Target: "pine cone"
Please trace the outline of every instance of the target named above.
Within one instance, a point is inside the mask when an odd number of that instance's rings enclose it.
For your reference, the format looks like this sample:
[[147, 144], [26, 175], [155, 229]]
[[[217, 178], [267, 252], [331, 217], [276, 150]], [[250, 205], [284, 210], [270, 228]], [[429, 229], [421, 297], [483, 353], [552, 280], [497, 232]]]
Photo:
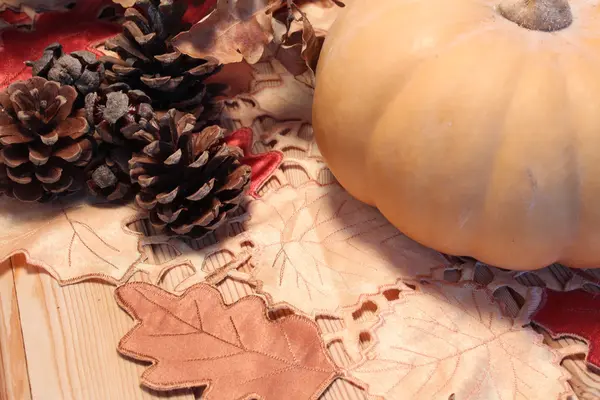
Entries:
[[171, 109], [160, 119], [159, 139], [146, 146], [142, 153], [134, 155], [130, 162], [130, 170], [132, 181], [140, 183], [141, 191], [136, 197], [137, 204], [142, 208], [150, 211], [150, 222], [158, 228], [173, 234], [198, 238], [215, 229], [223, 223], [227, 215], [238, 207], [250, 183], [250, 167], [239, 163], [243, 153], [238, 147], [229, 146], [223, 142], [223, 129], [217, 126], [210, 126], [199, 132], [193, 130], [196, 122], [194, 116]]
[[177, 34], [190, 28], [182, 19], [187, 6], [186, 1], [160, 0], [137, 0], [134, 7], [125, 10], [126, 21], [123, 25], [123, 33], [105, 41], [106, 49], [116, 52], [121, 59], [107, 56], [101, 58], [106, 68], [106, 77], [108, 82], [125, 82], [133, 88], [141, 89], [151, 97], [155, 108], [164, 110], [174, 108], [192, 113], [199, 119], [202, 112], [211, 110], [212, 99], [222, 91], [225, 86], [216, 84], [204, 85], [203, 80], [220, 70], [221, 66], [216, 59], [195, 59], [179, 52], [171, 45], [171, 39]]
[[32, 74], [65, 85], [71, 85], [75, 87], [79, 93], [81, 99], [89, 93], [96, 91], [99, 87], [104, 78], [105, 70], [103, 64], [97, 60], [95, 55], [88, 51], [76, 51], [69, 54], [64, 54], [62, 47], [59, 43], [53, 43], [46, 47], [41, 57], [37, 60], [31, 61], [27, 61], [26, 65], [32, 67]]
[[13, 83], [4, 91], [0, 93], [0, 192], [23, 201], [46, 201], [57, 195], [63, 195], [79, 190], [83, 181], [83, 168], [91, 161], [93, 150], [93, 141], [89, 134], [89, 125], [81, 112], [72, 113], [73, 104], [78, 94], [72, 86], [58, 84], [40, 77], [34, 77], [28, 80]]
[[137, 186], [131, 182], [128, 163], [132, 155], [128, 149], [116, 147], [117, 148], [105, 149], [101, 150], [100, 156], [91, 162], [86, 172], [86, 176], [88, 189], [94, 196], [102, 198], [112, 202], [117, 201], [126, 201], [131, 199], [136, 191]]
[[88, 188], [93, 195], [104, 198], [110, 201], [118, 201], [130, 199], [138, 187], [130, 181], [128, 162], [134, 152], [139, 152], [149, 143], [155, 140], [159, 128], [148, 96], [139, 90], [132, 90], [125, 84], [119, 83], [101, 88], [99, 92], [88, 94], [85, 99], [86, 117], [89, 123], [94, 129], [94, 137], [100, 144], [100, 156], [92, 162], [87, 171], [87, 178]]

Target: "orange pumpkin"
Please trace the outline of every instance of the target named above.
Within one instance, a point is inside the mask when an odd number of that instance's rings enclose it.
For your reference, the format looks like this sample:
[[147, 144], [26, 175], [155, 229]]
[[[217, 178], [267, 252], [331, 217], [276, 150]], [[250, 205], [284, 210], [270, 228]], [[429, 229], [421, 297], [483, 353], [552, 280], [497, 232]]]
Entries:
[[358, 199], [375, 206], [404, 233], [423, 244], [446, 253], [471, 256], [497, 266], [514, 269], [535, 269], [557, 261], [573, 267], [600, 266], [600, 0], [354, 0], [342, 13], [329, 31], [319, 60], [313, 110], [313, 123], [318, 145], [339, 182]]

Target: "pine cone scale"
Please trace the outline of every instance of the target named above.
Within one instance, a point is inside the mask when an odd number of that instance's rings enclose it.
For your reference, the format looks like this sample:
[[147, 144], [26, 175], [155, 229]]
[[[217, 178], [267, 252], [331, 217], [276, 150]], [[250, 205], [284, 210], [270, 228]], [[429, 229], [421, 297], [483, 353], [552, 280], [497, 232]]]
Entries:
[[12, 195], [19, 200], [25, 202], [33, 202], [42, 200], [44, 197], [44, 190], [41, 185], [37, 182], [33, 182], [33, 183], [18, 185], [13, 188], [12, 192], [7, 194]]
[[30, 162], [37, 166], [41, 166], [46, 164], [49, 160], [52, 154], [52, 147], [44, 145], [40, 143], [30, 143], [28, 147], [28, 158]]
[[43, 184], [50, 184], [57, 183], [61, 179], [63, 170], [62, 168], [54, 167], [48, 167], [50, 168], [36, 170], [35, 175], [38, 181], [39, 181]]
[[1, 152], [1, 161], [8, 167], [12, 168], [16, 168], [28, 162], [29, 160], [29, 153], [28, 149], [26, 145], [21, 145], [17, 146], [12, 146], [9, 148], [3, 148]]

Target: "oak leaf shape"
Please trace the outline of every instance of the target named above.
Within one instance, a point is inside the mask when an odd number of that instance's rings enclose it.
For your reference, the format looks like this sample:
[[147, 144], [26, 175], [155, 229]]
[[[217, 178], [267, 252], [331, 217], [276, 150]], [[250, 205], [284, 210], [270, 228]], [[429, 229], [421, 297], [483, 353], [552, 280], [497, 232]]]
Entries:
[[24, 210], [22, 202], [7, 198], [0, 198], [0, 226], [4, 227], [0, 235], [0, 262], [14, 255], [25, 254], [29, 264], [43, 268], [63, 284], [77, 282], [92, 278], [99, 278], [108, 282], [114, 283], [126, 280], [132, 271], [132, 267], [142, 258], [138, 248], [139, 236], [125, 226], [137, 217], [138, 211], [131, 206], [114, 206], [99, 204], [90, 204], [82, 199], [67, 205], [60, 202], [49, 204], [30, 204]]
[[208, 16], [197, 23], [188, 32], [182, 32], [173, 39], [173, 44], [176, 49], [192, 57], [199, 58], [214, 57], [224, 64], [239, 62], [245, 60], [252, 64], [258, 62], [263, 55], [264, 47], [273, 39], [271, 23], [271, 17], [267, 12], [273, 4], [281, 0], [218, 0], [215, 9]]
[[201, 398], [208, 400], [220, 399], [227, 400], [256, 399], [268, 400], [293, 399], [301, 400], [317, 399], [338, 374], [338, 369], [329, 358], [320, 338], [317, 325], [306, 317], [290, 316], [273, 321], [268, 319], [265, 301], [254, 294], [226, 307], [219, 292], [207, 284], [198, 284], [191, 287], [178, 297], [150, 284], [136, 282], [123, 285], [116, 290], [116, 298], [121, 307], [136, 320], [136, 325], [119, 343], [118, 350], [124, 355], [153, 363], [141, 377], [143, 385], [159, 391], [208, 385]]
[[283, 301], [310, 315], [316, 310], [334, 310], [340, 306], [353, 304], [358, 296], [365, 293], [378, 293], [380, 285], [389, 284], [403, 278], [413, 278], [445, 263], [440, 254], [416, 243], [397, 230], [374, 208], [358, 201], [337, 184], [321, 186], [313, 180], [297, 188], [286, 186], [270, 192], [262, 198], [252, 201], [248, 206], [249, 220], [245, 222], [246, 234], [257, 246], [254, 276], [262, 285], [262, 290], [278, 301]]
[[373, 330], [373, 345], [364, 351], [364, 359], [351, 368], [351, 375], [368, 385], [369, 393], [389, 399], [400, 400], [448, 398], [454, 392], [456, 399], [487, 400], [545, 400], [564, 399], [573, 394], [567, 383], [567, 372], [560, 367], [561, 357], [542, 342], [542, 336], [525, 326], [529, 321], [529, 314], [541, 298], [541, 289], [533, 288], [521, 315], [515, 319], [504, 317], [488, 291], [475, 289], [471, 286], [455, 286], [439, 284], [424, 284], [414, 292], [402, 291], [390, 314], [384, 315], [382, 320]]
[[0, 71], [0, 90], [16, 80], [25, 79], [31, 75], [29, 67], [25, 66], [24, 61], [40, 58], [45, 47], [54, 42], [61, 43], [65, 52], [70, 52], [78, 50], [87, 50], [99, 54], [94, 47], [107, 38], [121, 31], [120, 25], [102, 21], [98, 18], [103, 10], [107, 7], [119, 7], [110, 0], [79, 0], [72, 9], [65, 12], [54, 11], [41, 13], [35, 22], [35, 30], [26, 32], [10, 29], [0, 33], [4, 44], [0, 49], [0, 59], [2, 59], [2, 67]]
[[595, 368], [600, 369], [600, 296], [596, 293], [591, 293], [581, 289], [566, 292], [562, 292], [546, 289], [541, 306], [532, 317], [532, 321], [546, 330], [555, 338], [567, 336], [576, 337], [587, 342], [589, 347], [586, 362]]
[[243, 155], [241, 162], [251, 167], [251, 183], [248, 195], [258, 199], [258, 192], [268, 179], [281, 164], [283, 159], [283, 153], [276, 150], [267, 151], [259, 154], [254, 154], [252, 150], [253, 142], [253, 131], [249, 128], [241, 128], [228, 136], [225, 140], [229, 145], [236, 146], [242, 149]]

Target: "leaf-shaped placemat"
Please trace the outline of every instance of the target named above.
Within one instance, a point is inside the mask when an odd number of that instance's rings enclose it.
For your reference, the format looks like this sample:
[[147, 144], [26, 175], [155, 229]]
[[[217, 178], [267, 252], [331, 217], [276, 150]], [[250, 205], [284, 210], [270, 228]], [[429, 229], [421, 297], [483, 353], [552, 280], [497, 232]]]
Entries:
[[71, 283], [95, 277], [114, 283], [127, 278], [133, 267], [142, 257], [138, 249], [139, 235], [127, 228], [127, 223], [138, 218], [138, 211], [132, 206], [116, 206], [88, 203], [83, 200], [64, 205], [59, 202], [52, 204], [29, 204], [23, 213], [23, 203], [7, 198], [0, 198], [0, 226], [4, 227], [0, 235], [0, 261], [4, 261], [10, 256], [21, 253], [27, 256], [28, 263], [45, 269], [58, 280], [63, 283]]
[[376, 209], [356, 200], [337, 184], [322, 186], [312, 181], [298, 188], [284, 187], [248, 204], [250, 219], [246, 224], [247, 236], [257, 245], [254, 276], [262, 285], [262, 289], [277, 301], [284, 301], [309, 314], [318, 309], [334, 310], [340, 306], [352, 304], [361, 294], [378, 292], [379, 286], [404, 278], [413, 278], [445, 263], [445, 259], [438, 253], [420, 245], [406, 237], [390, 224]]
[[353, 376], [367, 384], [370, 393], [394, 400], [415, 399], [446, 399], [454, 393], [456, 399], [491, 400], [515, 399], [530, 400], [545, 400], [564, 399], [573, 394], [566, 382], [568, 375], [560, 366], [560, 356], [542, 343], [542, 337], [524, 324], [529, 323], [529, 315], [540, 301], [541, 289], [532, 289], [520, 316], [514, 320], [503, 316], [488, 291], [466, 286], [461, 287], [438, 284], [424, 284], [414, 292], [402, 291], [390, 314], [385, 315], [373, 331], [374, 338], [372, 346], [364, 351], [364, 359], [350, 369]]
[[320, 338], [317, 326], [307, 318], [296, 316], [285, 317], [274, 321], [268, 319], [265, 301], [259, 296], [245, 297], [231, 305], [225, 306], [219, 292], [209, 285], [199, 284], [191, 287], [180, 296], [175, 296], [155, 286], [143, 283], [129, 283], [117, 288], [116, 296], [119, 303], [136, 321], [136, 326], [120, 341], [118, 350], [125, 355], [154, 363], [142, 376], [142, 382], [148, 387], [161, 390], [209, 385], [203, 394], [203, 399], [240, 400], [244, 399], [283, 400], [316, 400], [340, 372], [329, 358]]

